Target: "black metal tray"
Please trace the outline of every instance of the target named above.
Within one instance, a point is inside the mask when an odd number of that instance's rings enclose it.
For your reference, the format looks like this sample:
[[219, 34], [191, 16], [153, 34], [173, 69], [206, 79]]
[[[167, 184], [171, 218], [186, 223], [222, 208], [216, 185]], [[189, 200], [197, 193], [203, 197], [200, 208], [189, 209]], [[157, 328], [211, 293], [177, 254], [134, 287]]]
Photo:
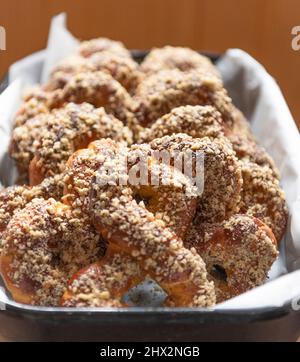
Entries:
[[[112, 308], [57, 308], [35, 307], [11, 302], [4, 311], [0, 311], [0, 335], [5, 339], [11, 341], [144, 341], [295, 341], [300, 335], [300, 313], [293, 310], [291, 301], [285, 305], [277, 308], [264, 308], [219, 310], [199, 308], [126, 308], [122, 309]], [[140, 62], [148, 52], [136, 50], [132, 52], [135, 59]], [[7, 85], [7, 75], [0, 85], [0, 93]], [[205, 53], [215, 62], [219, 56], [214, 54]]]

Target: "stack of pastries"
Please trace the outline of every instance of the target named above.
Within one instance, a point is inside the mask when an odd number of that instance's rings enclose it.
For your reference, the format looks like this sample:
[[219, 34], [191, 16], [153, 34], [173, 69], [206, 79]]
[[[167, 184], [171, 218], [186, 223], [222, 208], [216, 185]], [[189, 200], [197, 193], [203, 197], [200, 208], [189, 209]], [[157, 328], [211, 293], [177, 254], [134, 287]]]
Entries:
[[[208, 58], [188, 48], [166, 46], [151, 50], [140, 65], [122, 43], [103, 38], [81, 42], [76, 53], [63, 60], [53, 69], [46, 84], [29, 89], [15, 118], [9, 152], [18, 169], [18, 184], [0, 190], [0, 271], [5, 284], [15, 301], [32, 305], [78, 307], [126, 307], [124, 294], [147, 278], [154, 280], [166, 293], [165, 306], [180, 307], [210, 307], [264, 283], [271, 267], [278, 256], [278, 246], [285, 232], [288, 216], [284, 194], [279, 183], [279, 174], [272, 159], [256, 141], [244, 116], [234, 105], [225, 88], [219, 71]], [[167, 152], [171, 155], [189, 153], [194, 166], [199, 151], [203, 156], [203, 188], [200, 193], [195, 190], [194, 178], [187, 176], [177, 164], [153, 157], [155, 153]], [[155, 178], [159, 183], [144, 182], [126, 183], [118, 178], [125, 158], [127, 171], [136, 167], [142, 155], [146, 160], [147, 180]]]

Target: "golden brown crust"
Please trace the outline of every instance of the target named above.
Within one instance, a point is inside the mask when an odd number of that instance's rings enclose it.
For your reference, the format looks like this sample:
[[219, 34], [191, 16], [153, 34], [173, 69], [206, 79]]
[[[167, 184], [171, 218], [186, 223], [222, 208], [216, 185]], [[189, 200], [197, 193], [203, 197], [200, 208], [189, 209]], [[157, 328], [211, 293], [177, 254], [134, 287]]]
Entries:
[[[68, 81], [59, 94], [58, 99], [58, 103], [62, 104], [66, 102], [82, 103], [85, 102], [89, 103], [97, 107], [104, 107], [107, 113], [111, 113], [125, 124], [131, 124], [133, 121], [133, 116], [131, 112], [132, 105], [132, 101], [130, 96], [124, 88], [118, 82], [105, 72], [98, 71], [96, 72], [85, 72], [76, 74], [71, 76]], [[55, 106], [57, 106], [55, 99], [54, 102]]]
[[274, 176], [278, 179], [280, 178], [278, 170], [273, 160], [263, 147], [259, 146], [257, 143], [242, 136], [232, 134], [227, 136], [231, 142], [237, 157], [244, 163], [254, 163], [262, 167], [266, 167], [272, 170]]
[[232, 112], [234, 120], [233, 125], [230, 131], [232, 131], [230, 133], [241, 136], [245, 139], [255, 142], [255, 138], [253, 133], [250, 127], [250, 123], [249, 122], [244, 115], [237, 107], [233, 106], [233, 108]]
[[22, 186], [13, 186], [1, 189], [0, 192], [0, 250], [1, 248], [1, 237], [14, 213], [20, 210], [25, 207], [28, 202], [37, 197], [42, 197], [46, 199], [51, 198], [58, 200], [63, 196], [63, 190], [64, 186], [63, 181], [63, 177], [60, 175], [58, 175], [53, 177], [45, 179], [40, 185], [34, 187]]
[[28, 171], [30, 162], [33, 158], [39, 144], [39, 140], [47, 126], [48, 117], [52, 116], [48, 113], [41, 113], [32, 118], [30, 118], [21, 125], [14, 128], [12, 132], [9, 150], [9, 153], [16, 165], [19, 173], [23, 178], [25, 182], [28, 182]]
[[58, 305], [67, 285], [67, 280], [79, 269], [97, 260], [103, 252], [103, 243], [86, 218], [73, 212], [69, 207], [54, 200], [34, 199], [21, 210], [14, 214], [7, 227], [3, 236], [3, 248], [0, 259], [0, 270], [7, 287], [17, 302], [41, 305]]
[[67, 103], [73, 102], [79, 104], [87, 102], [97, 107], [103, 107], [106, 112], [113, 115], [127, 125], [133, 128], [138, 127], [137, 122], [132, 112], [133, 102], [131, 97], [125, 88], [109, 74], [101, 71], [88, 71], [64, 76], [64, 84], [62, 88], [51, 91], [47, 91], [41, 88], [34, 89], [28, 96], [24, 103], [21, 107], [15, 121], [16, 126], [24, 124], [29, 119], [37, 115], [42, 112], [46, 113], [55, 108], [61, 108]]
[[130, 58], [126, 58], [115, 55], [108, 52], [103, 52], [99, 53], [96, 53], [89, 58], [92, 69], [104, 71], [108, 73], [115, 79], [130, 93], [134, 93], [136, 88], [142, 79], [142, 75], [138, 68], [138, 64]]
[[172, 135], [178, 133], [185, 133], [194, 138], [209, 137], [213, 139], [218, 137], [220, 138], [226, 136], [230, 141], [238, 159], [245, 161], [250, 161], [256, 163], [261, 166], [268, 166], [274, 171], [274, 175], [278, 177], [278, 172], [274, 163], [263, 147], [257, 145], [252, 134], [248, 123], [239, 110], [235, 109], [234, 113], [238, 113], [238, 117], [234, 116], [234, 124], [230, 127], [223, 121], [220, 113], [213, 106], [183, 106], [172, 109], [172, 111], [155, 121], [149, 128], [145, 128], [140, 134], [139, 138], [139, 142], [149, 142], [156, 138], [160, 138], [167, 135]]
[[[64, 178], [65, 185], [65, 191], [64, 202], [75, 207], [80, 207], [87, 212], [89, 212], [90, 206], [90, 184], [96, 172], [103, 162], [103, 155], [113, 157], [116, 152], [125, 158], [129, 169], [133, 170], [138, 161], [141, 157], [148, 162], [147, 168], [147, 180], [148, 184], [139, 184], [131, 185], [133, 192], [133, 196], [137, 203], [146, 208], [155, 215], [156, 218], [164, 221], [167, 227], [173, 231], [180, 237], [184, 236], [188, 227], [196, 212], [197, 198], [196, 190], [190, 180], [184, 176], [174, 168], [163, 164], [156, 168], [158, 160], [152, 158], [151, 151], [148, 145], [136, 145], [129, 149], [118, 146], [110, 139], [93, 142], [88, 149], [78, 151], [69, 159]], [[159, 184], [156, 186], [150, 184], [151, 179], [157, 179]], [[187, 191], [183, 193], [183, 187]]]
[[284, 192], [281, 188], [278, 180], [274, 175], [273, 170], [267, 166], [263, 167], [251, 162], [241, 162], [243, 181], [243, 186], [241, 194], [240, 211], [249, 215], [258, 218], [271, 228], [279, 244], [286, 230], [288, 215]]
[[[147, 180], [149, 184], [139, 184], [131, 185], [133, 191], [133, 195], [137, 202], [145, 207], [154, 214], [156, 218], [164, 220], [167, 226], [173, 230], [179, 236], [183, 236], [186, 230], [194, 216], [196, 209], [196, 202], [195, 189], [188, 179], [172, 167], [161, 164], [157, 170], [154, 165], [159, 161], [152, 158], [151, 150], [148, 145], [134, 145], [129, 149], [108, 139], [104, 139], [90, 144], [88, 149], [80, 150], [72, 155], [68, 161], [64, 176], [65, 188], [64, 202], [75, 207], [79, 207], [88, 213], [90, 208], [89, 202], [90, 190], [90, 183], [103, 161], [103, 156], [108, 157], [113, 157], [118, 154], [126, 160], [128, 168], [132, 170], [141, 157], [148, 162], [147, 169]], [[158, 186], [152, 185], [150, 183], [151, 179], [156, 179], [160, 182]], [[182, 187], [189, 191], [189, 194], [184, 193]], [[164, 180], [168, 184], [162, 185], [162, 176]], [[173, 183], [177, 182], [177, 186]]]
[[34, 97], [29, 97], [29, 99], [25, 99], [24, 103], [21, 106], [16, 115], [14, 125], [15, 127], [20, 126], [21, 126], [28, 120], [35, 117], [40, 114], [43, 113], [48, 113], [49, 109], [47, 105], [46, 97], [43, 98], [45, 99], [41, 99], [40, 100], [38, 96]]
[[110, 248], [105, 257], [93, 264], [92, 264], [76, 273], [72, 277], [68, 283], [68, 287], [61, 300], [61, 305], [65, 307], [122, 307], [126, 306], [122, 299], [125, 293], [144, 279], [145, 275], [140, 269], [134, 258], [129, 255], [124, 254], [117, 250]]
[[192, 137], [196, 138], [209, 137], [214, 138], [224, 136], [223, 129], [224, 127], [220, 113], [212, 106], [191, 106], [187, 105], [171, 109], [171, 112], [158, 119], [148, 128], [141, 132], [139, 142], [149, 142], [156, 138], [160, 138], [167, 135], [171, 135], [179, 133], [185, 133]]
[[126, 127], [121, 122], [111, 115], [106, 114], [103, 108], [95, 109], [92, 105], [85, 103], [80, 105], [69, 103], [61, 109], [55, 109], [49, 113], [39, 115], [34, 118], [27, 120], [25, 124], [14, 129], [12, 136], [10, 148], [10, 155], [15, 160], [19, 170], [23, 174], [28, 174], [29, 165], [31, 166], [29, 172], [30, 184], [33, 185], [39, 184], [45, 177], [54, 175], [63, 171], [65, 164], [68, 159], [77, 149], [87, 147], [90, 142], [96, 139], [106, 137], [110, 137], [118, 141], [132, 143], [132, 132]]
[[131, 55], [129, 51], [125, 48], [124, 44], [118, 41], [111, 40], [106, 38], [100, 37], [101, 38], [92, 39], [81, 43], [78, 51], [81, 56], [85, 57], [89, 57], [93, 54], [99, 52], [107, 51], [114, 54], [127, 58], [131, 58]]
[[[119, 175], [119, 163], [116, 154], [123, 152], [111, 140], [94, 142], [89, 149], [77, 153], [76, 157], [73, 156], [69, 163], [65, 180], [67, 185], [66, 191], [71, 194], [66, 196], [66, 200], [89, 210], [92, 214], [96, 228], [107, 241], [112, 245], [133, 256], [140, 264], [141, 268], [151, 275], [163, 288], [171, 294], [177, 305], [195, 305], [202, 306], [214, 304], [214, 296], [212, 285], [207, 283], [204, 263], [197, 255], [183, 248], [182, 242], [167, 226], [163, 220], [155, 217], [153, 213], [147, 210], [144, 204], [135, 200], [133, 190], [127, 186], [108, 185], [104, 177], [112, 178], [109, 183]], [[89, 191], [87, 176], [92, 176], [94, 180], [92, 184], [93, 192]], [[109, 163], [111, 167], [109, 175], [102, 171], [102, 167], [106, 168]], [[75, 195], [80, 193], [80, 204], [74, 195], [75, 190]]]
[[133, 59], [117, 55], [107, 51], [99, 52], [92, 55], [88, 58], [86, 58], [76, 55], [71, 56], [62, 60], [54, 69], [51, 74], [50, 79], [43, 89], [50, 90], [54, 90], [59, 88], [63, 88], [68, 81], [71, 75], [83, 72], [88, 72], [103, 71], [108, 73], [116, 80], [130, 93], [134, 93], [137, 86], [142, 79], [142, 75], [138, 68], [138, 64]]
[[229, 141], [225, 138], [220, 138], [212, 140], [207, 137], [197, 139], [184, 134], [176, 134], [172, 136], [167, 136], [151, 141], [150, 146], [155, 150], [168, 150], [174, 152], [179, 151], [183, 152], [192, 151], [195, 158], [197, 152], [203, 153], [204, 159], [204, 189], [202, 194], [199, 198], [197, 212], [197, 218], [199, 222], [217, 221], [221, 221], [236, 212], [239, 200], [239, 196], [242, 185], [241, 168]]
[[141, 70], [147, 74], [147, 75], [159, 72], [160, 70], [169, 69], [177, 69], [181, 71], [186, 72], [194, 70], [198, 70], [217, 77], [221, 78], [220, 74], [216, 67], [214, 66], [209, 58], [198, 53], [188, 48], [179, 47], [166, 46], [162, 48], [153, 48], [145, 58], [141, 65]]
[[25, 186], [13, 186], [1, 189], [0, 194], [0, 252], [1, 250], [2, 242], [1, 244], [2, 235], [6, 228], [15, 211], [16, 210], [21, 209], [25, 206], [28, 201], [27, 193], [30, 191], [29, 187]]
[[[94, 186], [93, 203], [93, 208], [96, 227], [110, 244], [116, 245], [126, 252], [134, 256], [141, 266], [171, 296], [177, 306], [210, 306], [214, 304], [214, 291], [212, 286], [207, 280], [205, 265], [200, 257], [195, 253], [184, 248], [181, 240], [165, 227], [163, 222], [154, 218], [153, 214], [137, 204], [128, 190], [108, 187], [103, 191]], [[102, 198], [97, 202], [99, 190]]]
[[47, 117], [47, 123], [42, 136], [35, 152], [35, 157], [30, 165], [30, 184], [35, 185], [39, 183], [46, 177], [61, 173], [64, 169], [68, 158], [78, 149], [87, 147], [91, 141], [105, 137], [110, 137], [115, 140], [126, 143], [132, 143], [132, 132], [117, 119], [111, 115], [108, 115], [103, 108], [94, 108], [91, 104], [84, 103], [80, 105], [69, 103], [63, 109], [55, 110]]
[[[147, 163], [147, 185], [143, 181], [137, 185], [131, 185], [134, 199], [143, 207], [144, 207], [154, 215], [156, 219], [163, 220], [168, 228], [170, 228], [178, 237], [182, 238], [186, 233], [187, 229], [195, 216], [197, 204], [197, 189], [193, 182], [179, 170], [168, 164], [164, 164], [158, 154], [157, 156], [149, 146], [144, 144], [142, 145], [133, 145], [129, 150], [127, 156], [127, 160], [129, 172], [138, 164], [141, 159]], [[155, 186], [151, 181], [156, 180]]]
[[90, 185], [95, 173], [103, 161], [103, 155], [106, 151], [109, 156], [111, 152], [118, 152], [122, 154], [126, 153], [128, 150], [126, 146], [119, 144], [117, 148], [115, 142], [109, 139], [104, 139], [91, 143], [87, 149], [78, 150], [68, 160], [64, 174], [64, 181], [65, 185], [63, 202], [71, 206], [75, 209], [82, 210], [88, 214], [90, 207], [90, 202], [89, 198], [90, 194]]
[[195, 248], [205, 261], [210, 278], [214, 281], [217, 298], [217, 302], [221, 302], [243, 293], [252, 288], [264, 283], [267, 277], [268, 272], [278, 255], [276, 240], [271, 230], [263, 222], [258, 219], [244, 215], [233, 215], [230, 219], [218, 224], [194, 224], [185, 242], [186, 247]]
[[136, 91], [135, 98], [135, 104], [134, 109], [136, 116], [143, 126], [148, 126], [160, 117], [170, 112], [173, 108], [186, 105], [213, 105], [221, 114], [223, 121], [229, 124], [233, 123], [232, 110], [232, 105], [231, 100], [218, 78], [207, 75], [197, 71], [193, 71], [188, 73], [184, 73], [176, 69], [172, 70], [163, 70], [148, 77], [141, 82]]

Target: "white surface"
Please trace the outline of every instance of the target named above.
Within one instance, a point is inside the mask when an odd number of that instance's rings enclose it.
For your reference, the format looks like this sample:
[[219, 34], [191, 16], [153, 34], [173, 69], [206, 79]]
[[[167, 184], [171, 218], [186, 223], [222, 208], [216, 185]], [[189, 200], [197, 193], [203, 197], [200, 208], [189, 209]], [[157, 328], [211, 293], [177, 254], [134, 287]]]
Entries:
[[[227, 308], [244, 308], [280, 306], [289, 300], [300, 295], [300, 270], [294, 273], [290, 271], [300, 269], [300, 136], [281, 92], [273, 78], [266, 72], [264, 68], [249, 55], [240, 49], [229, 49], [219, 61], [218, 66], [223, 76], [225, 85], [237, 106], [243, 111], [252, 124], [252, 128], [258, 140], [268, 151], [274, 159], [282, 175], [282, 185], [286, 193], [290, 214], [290, 221], [287, 234], [281, 248], [280, 258], [274, 265], [270, 273], [270, 281], [264, 285], [217, 306], [216, 309]], [[9, 140], [11, 124], [22, 95], [22, 87], [38, 82], [46, 80], [50, 70], [60, 59], [73, 52], [79, 42], [65, 29], [65, 15], [61, 14], [53, 19], [49, 35], [48, 45], [46, 50], [32, 55], [13, 65], [9, 73], [10, 85], [0, 97], [0, 180], [6, 183], [13, 182], [13, 168], [11, 162], [7, 156], [7, 148]], [[3, 301], [4, 296], [0, 294], [0, 301]], [[283, 276], [287, 271], [291, 272]]]

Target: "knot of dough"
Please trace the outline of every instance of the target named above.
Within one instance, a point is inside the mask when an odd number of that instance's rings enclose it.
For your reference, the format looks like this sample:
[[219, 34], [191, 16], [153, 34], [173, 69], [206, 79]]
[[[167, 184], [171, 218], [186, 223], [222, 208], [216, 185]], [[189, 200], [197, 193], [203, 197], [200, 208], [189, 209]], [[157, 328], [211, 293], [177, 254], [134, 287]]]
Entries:
[[266, 279], [269, 270], [278, 255], [277, 245], [275, 237], [270, 228], [258, 219], [250, 216], [237, 214], [219, 224], [194, 224], [190, 230], [185, 242], [186, 247], [194, 247], [204, 260], [206, 264], [209, 275], [209, 279], [214, 281], [217, 299], [218, 303], [236, 296], [263, 283]]
[[65, 291], [68, 279], [78, 270], [98, 260], [103, 253], [105, 246], [99, 235], [91, 225], [88, 218], [65, 205], [52, 199], [46, 199], [35, 198], [22, 209], [15, 213], [3, 234], [3, 248], [0, 259], [0, 268], [1, 274], [9, 290], [17, 302], [40, 305], [59, 305], [60, 299]]
[[[136, 148], [128, 150], [110, 140], [101, 140], [90, 145], [89, 149], [80, 151], [69, 160], [68, 167], [66, 171], [66, 202], [89, 211], [93, 219], [94, 225], [108, 243], [108, 250], [112, 247], [120, 249], [124, 253], [133, 256], [142, 270], [153, 278], [172, 298], [176, 305], [185, 306], [208, 306], [214, 304], [214, 296], [213, 285], [208, 282], [204, 263], [201, 258], [195, 251], [184, 248], [182, 241], [163, 218], [156, 217], [154, 213], [148, 210], [144, 203], [136, 200], [135, 195], [139, 192], [139, 188], [131, 185], [120, 185], [114, 181], [118, 179], [120, 163], [117, 154], [127, 152], [131, 161], [130, 153], [136, 153]], [[182, 187], [186, 187], [186, 184], [178, 185], [174, 183], [173, 190], [166, 189], [167, 194], [161, 193], [158, 198], [164, 198], [166, 202], [171, 199], [175, 188], [181, 188], [181, 196], [185, 197]], [[156, 188], [146, 190], [153, 208], [153, 198], [157, 201]], [[189, 223], [183, 222], [184, 227], [191, 222], [192, 212], [188, 213]], [[114, 170], [115, 174], [110, 172], [105, 180], [106, 170], [108, 166], [110, 171]], [[179, 208], [178, 213], [183, 216], [184, 209]], [[144, 189], [139, 196], [143, 197]], [[79, 203], [77, 195], [81, 195]], [[181, 179], [176, 177], [176, 181]]]

